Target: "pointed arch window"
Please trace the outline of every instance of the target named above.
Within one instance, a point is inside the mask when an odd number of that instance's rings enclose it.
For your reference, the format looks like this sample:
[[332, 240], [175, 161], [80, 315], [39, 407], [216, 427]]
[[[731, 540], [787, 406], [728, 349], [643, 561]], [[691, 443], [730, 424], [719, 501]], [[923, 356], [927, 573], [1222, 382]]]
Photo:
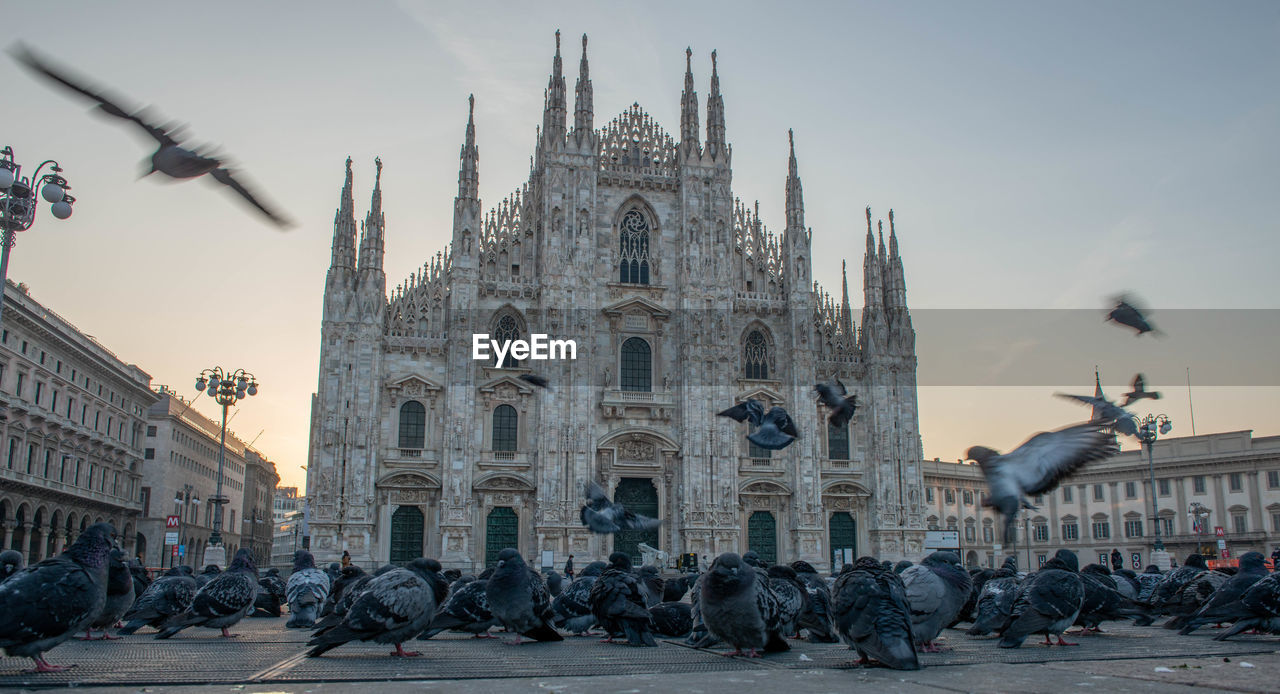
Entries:
[[651, 348], [645, 340], [637, 337], [633, 337], [626, 340], [622, 345], [621, 352], [620, 377], [621, 391], [651, 392], [652, 371]]
[[411, 400], [403, 404], [400, 409], [399, 428], [399, 448], [408, 449], [423, 449], [425, 444], [425, 408], [421, 403]]
[[518, 433], [518, 414], [514, 407], [505, 404], [497, 406], [493, 413], [493, 451], [513, 452], [517, 450]]
[[841, 426], [836, 426], [829, 421], [827, 422], [828, 432], [828, 456], [830, 460], [849, 460], [849, 432], [847, 423]]
[[649, 255], [649, 224], [640, 210], [632, 209], [625, 213], [621, 221], [619, 239], [620, 246], [618, 263], [620, 283], [628, 283], [648, 285], [650, 272]]
[[[508, 344], [516, 340], [522, 339], [519, 323], [513, 315], [505, 314], [498, 320], [493, 339], [500, 344]], [[509, 349], [504, 360], [496, 364], [496, 368], [511, 368], [520, 366], [520, 361], [513, 357]]]
[[744, 346], [744, 377], [748, 379], [764, 380], [768, 378], [768, 345], [762, 333], [758, 330], [753, 330], [748, 334]]

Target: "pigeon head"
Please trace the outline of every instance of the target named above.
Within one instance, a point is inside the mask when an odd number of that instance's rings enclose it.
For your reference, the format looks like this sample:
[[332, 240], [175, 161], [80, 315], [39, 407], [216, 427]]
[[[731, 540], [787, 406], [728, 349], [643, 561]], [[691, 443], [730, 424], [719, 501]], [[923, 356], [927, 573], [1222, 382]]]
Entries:
[[1053, 558], [1046, 562], [1045, 568], [1049, 568], [1069, 571], [1073, 573], [1078, 573], [1078, 559], [1074, 552], [1064, 549], [1059, 549], [1055, 554]]
[[996, 457], [1000, 454], [992, 449], [982, 446], [974, 446], [969, 448], [965, 455], [966, 459], [974, 460], [981, 465], [992, 458]]
[[22, 554], [14, 550], [6, 550], [0, 553], [0, 581], [21, 569], [23, 565]]
[[740, 556], [742, 561], [751, 566], [762, 568], [767, 568], [766, 564], [755, 551], [749, 551]]
[[361, 576], [365, 574], [364, 570], [355, 564], [342, 568], [341, 577], [349, 579], [355, 577]]
[[275, 577], [279, 576], [279, 568], [270, 568], [266, 570], [265, 575], [271, 577]]
[[303, 550], [298, 550], [294, 552], [293, 565], [293, 571], [300, 571], [302, 570], [316, 568], [314, 557], [309, 551]]
[[909, 568], [913, 565], [911, 561], [906, 560], [902, 560], [893, 566], [892, 570], [896, 573], [900, 574], [908, 568]]
[[1255, 572], [1261, 569], [1265, 569], [1265, 558], [1260, 552], [1252, 551], [1241, 555], [1239, 562], [1239, 567], [1240, 571], [1250, 571]]
[[98, 523], [89, 527], [79, 535], [74, 543], [64, 552], [76, 562], [87, 567], [98, 569], [105, 569], [108, 565], [110, 553], [116, 536], [116, 529], [109, 523]]
[[486, 580], [492, 577], [495, 571], [495, 567], [490, 566], [492, 567], [488, 567], [481, 572], [477, 578], [479, 580]]
[[1149, 574], [1160, 574], [1162, 573], [1158, 566], [1154, 565], [1148, 565], [1144, 571], [1144, 573]]
[[462, 575], [460, 570], [456, 569], [448, 569], [443, 572], [442, 575], [447, 581], [453, 582], [459, 579]]
[[221, 573], [221, 569], [215, 564], [208, 564], [204, 569], [202, 573], [210, 575], [215, 575]]
[[[851, 567], [851, 570], [858, 570], [876, 572], [886, 570], [880, 561], [868, 556], [858, 558]], [[892, 565], [886, 569], [892, 571]], [[848, 568], [850, 565], [846, 565]]]
[[622, 552], [614, 552], [609, 557], [610, 568], [626, 571], [630, 571], [632, 567], [632, 561], [629, 554]]
[[1005, 558], [1002, 565], [1002, 568], [1007, 569], [1016, 574], [1017, 570], [1017, 561], [1015, 556], [1010, 555]]
[[513, 548], [507, 548], [502, 550], [497, 557], [497, 567], [502, 568], [509, 564], [516, 566], [524, 566], [523, 558], [517, 550]]
[[1185, 563], [1185, 566], [1204, 569], [1207, 569], [1204, 557], [1198, 553], [1194, 553], [1189, 555]]
[[1081, 570], [1082, 573], [1097, 575], [1104, 575], [1108, 576], [1112, 573], [1108, 567], [1095, 563], [1090, 563]]
[[476, 575], [467, 574], [461, 575], [452, 582], [451, 588], [456, 589], [461, 587], [469, 583], [476, 581], [477, 579]]
[[608, 567], [608, 563], [601, 561], [596, 561], [587, 565], [580, 574], [580, 576], [600, 576]]
[[884, 560], [880, 562], [881, 568], [886, 571], [892, 571], [894, 567], [892, 563], [888, 560]]
[[655, 576], [659, 573], [657, 567], [650, 565], [642, 565], [638, 570], [638, 574], [646, 577], [651, 576]]
[[257, 568], [251, 553], [247, 548], [241, 548], [236, 553], [232, 561], [228, 567], [227, 571], [243, 572], [257, 574]]
[[743, 557], [735, 553], [730, 552], [719, 555], [713, 563], [710, 573], [721, 577], [736, 576], [746, 572], [750, 565], [745, 562]]
[[767, 574], [772, 578], [779, 578], [793, 580], [798, 580], [798, 575], [796, 571], [789, 566], [783, 565], [775, 565], [767, 568]]
[[802, 560], [797, 560], [790, 564], [791, 568], [795, 570], [797, 574], [802, 573], [808, 573], [817, 574], [817, 570], [810, 564]]
[[194, 576], [194, 569], [190, 566], [183, 565], [178, 568], [182, 575], [190, 576]]
[[186, 576], [189, 574], [182, 570], [188, 567], [172, 567], [163, 574], [167, 577], [172, 576]]

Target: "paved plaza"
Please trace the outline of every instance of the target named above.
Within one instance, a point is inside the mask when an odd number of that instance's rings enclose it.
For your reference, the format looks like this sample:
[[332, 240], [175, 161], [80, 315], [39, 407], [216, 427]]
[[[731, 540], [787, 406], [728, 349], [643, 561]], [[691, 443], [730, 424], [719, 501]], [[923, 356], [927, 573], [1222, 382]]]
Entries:
[[1032, 640], [1016, 651], [997, 648], [993, 639], [973, 638], [953, 629], [943, 633], [948, 652], [920, 656], [924, 669], [914, 673], [856, 666], [857, 655], [842, 645], [792, 641], [791, 651], [755, 659], [722, 657], [723, 649], [694, 649], [666, 639], [655, 649], [601, 643], [597, 638], [566, 637], [566, 642], [510, 646], [497, 639], [481, 640], [453, 633], [405, 645], [424, 654], [417, 658], [389, 658], [390, 646], [360, 643], [345, 645], [316, 659], [302, 656], [309, 632], [284, 628], [285, 619], [247, 619], [236, 629], [240, 638], [223, 640], [216, 630], [191, 628], [166, 641], [156, 641], [150, 631], [112, 642], [67, 642], [48, 653], [53, 663], [78, 665], [64, 674], [21, 674], [32, 665], [28, 659], [0, 658], [0, 692], [27, 688], [102, 687], [102, 691], [145, 691], [346, 692], [356, 683], [378, 682], [378, 692], [447, 690], [453, 692], [525, 691], [740, 692], [745, 690], [848, 691], [850, 686], [872, 685], [881, 691], [975, 691], [1060, 692], [1067, 688], [1175, 692], [1190, 686], [1231, 691], [1275, 691], [1280, 688], [1280, 637], [1250, 636], [1227, 642], [1214, 642], [1212, 628], [1186, 637], [1161, 628], [1108, 623], [1106, 634], [1091, 636], [1068, 635], [1079, 647], [1043, 647]]

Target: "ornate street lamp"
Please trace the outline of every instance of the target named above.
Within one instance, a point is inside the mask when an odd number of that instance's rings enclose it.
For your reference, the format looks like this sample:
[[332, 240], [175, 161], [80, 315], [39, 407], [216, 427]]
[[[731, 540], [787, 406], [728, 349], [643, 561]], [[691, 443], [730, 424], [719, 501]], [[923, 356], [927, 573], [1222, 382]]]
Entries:
[[1160, 531], [1160, 520], [1158, 506], [1158, 493], [1154, 475], [1153, 446], [1159, 435], [1167, 435], [1172, 428], [1172, 422], [1165, 414], [1149, 415], [1138, 421], [1138, 432], [1137, 437], [1146, 448], [1148, 455], [1151, 496], [1155, 531], [1155, 537], [1153, 551], [1160, 552], [1165, 550]]
[[1208, 523], [1208, 519], [1211, 514], [1211, 510], [1199, 502], [1192, 502], [1189, 506], [1188, 514], [1190, 516], [1197, 535], [1197, 548], [1196, 552], [1200, 554], [1205, 554], [1204, 547], [1203, 535]]
[[206, 391], [222, 408], [222, 421], [216, 495], [209, 503], [217, 504], [214, 519], [214, 527], [209, 540], [209, 545], [221, 547], [223, 543], [221, 533], [223, 513], [223, 505], [230, 501], [222, 495], [226, 446], [225, 445], [228, 408], [247, 396], [257, 395], [258, 385], [254, 376], [242, 369], [231, 372], [224, 372], [219, 366], [201, 372], [195, 384], [198, 391]]
[[[65, 220], [72, 215], [75, 198], [66, 192], [70, 187], [67, 181], [61, 174], [63, 170], [55, 160], [47, 160], [41, 163], [30, 177], [22, 177], [22, 166], [14, 161], [13, 149], [7, 145], [0, 153], [0, 258], [0, 321], [2, 323], [3, 295], [10, 252], [16, 241], [16, 233], [31, 228], [41, 197], [50, 204], [50, 210], [54, 217]], [[40, 172], [47, 165], [51, 165], [50, 171], [42, 176]], [[34, 194], [38, 185], [40, 192], [39, 198]]]

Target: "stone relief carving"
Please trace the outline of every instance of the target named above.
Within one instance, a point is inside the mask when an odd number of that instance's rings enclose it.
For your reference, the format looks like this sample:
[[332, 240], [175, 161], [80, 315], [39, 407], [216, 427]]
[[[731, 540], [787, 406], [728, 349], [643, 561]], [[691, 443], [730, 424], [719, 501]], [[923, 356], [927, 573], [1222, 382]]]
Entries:
[[621, 443], [618, 448], [620, 459], [625, 460], [646, 461], [655, 459], [656, 453], [655, 445], [646, 441], [633, 439]]

